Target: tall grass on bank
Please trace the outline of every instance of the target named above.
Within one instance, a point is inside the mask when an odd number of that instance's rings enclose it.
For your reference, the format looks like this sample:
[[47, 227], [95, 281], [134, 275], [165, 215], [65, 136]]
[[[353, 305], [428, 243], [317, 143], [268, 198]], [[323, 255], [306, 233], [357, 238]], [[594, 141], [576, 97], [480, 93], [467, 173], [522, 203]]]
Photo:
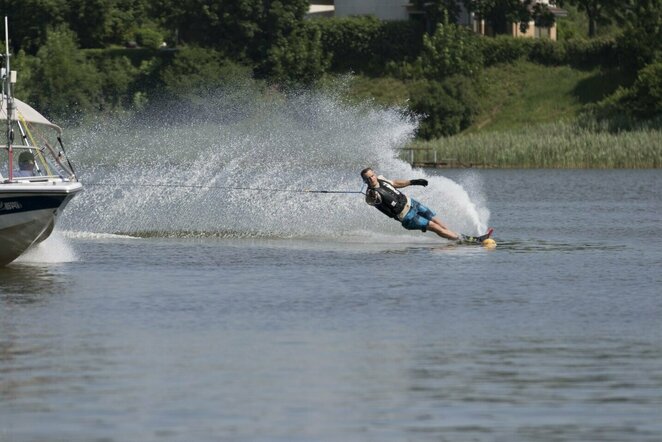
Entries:
[[662, 128], [659, 124], [652, 127], [644, 127], [628, 131], [611, 131], [599, 123], [581, 124], [564, 122], [515, 129], [505, 132], [485, 132], [455, 136], [428, 141], [414, 141], [410, 147], [415, 149], [414, 162], [433, 162], [435, 149], [438, 158], [451, 159], [462, 165], [502, 168], [662, 168]]

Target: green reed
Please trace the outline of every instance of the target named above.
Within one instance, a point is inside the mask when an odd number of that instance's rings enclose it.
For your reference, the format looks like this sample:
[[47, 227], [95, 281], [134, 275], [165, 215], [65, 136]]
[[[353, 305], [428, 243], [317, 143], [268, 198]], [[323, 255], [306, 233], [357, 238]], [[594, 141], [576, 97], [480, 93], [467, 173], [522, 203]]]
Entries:
[[[453, 164], [463, 166], [508, 168], [662, 168], [662, 129], [658, 126], [622, 131], [610, 130], [606, 126], [594, 122], [586, 124], [560, 122], [552, 124], [540, 125], [504, 132], [485, 132], [469, 134], [427, 141], [414, 141], [410, 147], [415, 149], [414, 163], [433, 162], [435, 149], [438, 159], [451, 159]], [[404, 159], [410, 156], [403, 154]]]

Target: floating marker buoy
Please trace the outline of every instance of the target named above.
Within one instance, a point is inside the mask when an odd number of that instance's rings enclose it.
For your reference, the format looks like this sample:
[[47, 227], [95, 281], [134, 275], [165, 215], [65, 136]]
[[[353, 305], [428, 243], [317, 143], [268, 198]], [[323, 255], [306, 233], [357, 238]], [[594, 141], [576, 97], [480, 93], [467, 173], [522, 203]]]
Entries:
[[497, 245], [496, 241], [490, 238], [486, 239], [482, 242], [483, 247], [488, 248], [495, 248]]

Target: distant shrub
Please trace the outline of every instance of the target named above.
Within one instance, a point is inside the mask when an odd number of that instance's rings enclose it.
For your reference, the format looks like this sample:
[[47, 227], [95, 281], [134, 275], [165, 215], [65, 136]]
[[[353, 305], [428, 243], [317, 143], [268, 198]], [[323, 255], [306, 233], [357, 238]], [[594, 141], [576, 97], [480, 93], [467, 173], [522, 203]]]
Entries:
[[164, 41], [164, 34], [160, 31], [154, 27], [149, 26], [145, 26], [138, 29], [135, 33], [136, 41], [141, 47], [145, 47], [151, 49], [158, 49]]
[[119, 57], [117, 58], [103, 58], [98, 61], [97, 68], [101, 77], [101, 86], [103, 94], [103, 102], [102, 107], [113, 109], [123, 105], [130, 105], [132, 101], [133, 90], [137, 79], [139, 70], [132, 65], [127, 57]]
[[620, 66], [632, 72], [636, 72], [648, 64], [662, 61], [662, 6], [660, 0], [641, 0], [634, 2], [628, 2], [627, 6], [620, 8], [621, 18], [624, 24], [624, 31], [617, 39], [620, 56]]
[[658, 62], [649, 65], [640, 70], [633, 85], [628, 88], [621, 87], [615, 93], [593, 106], [587, 108], [587, 111], [602, 119], [613, 119], [632, 118], [644, 120], [651, 120], [662, 116], [662, 62]]
[[419, 80], [425, 78], [425, 74], [421, 57], [411, 62], [404, 61], [402, 62], [391, 61], [386, 64], [385, 71], [386, 74], [401, 80]]
[[508, 36], [499, 36], [495, 37], [484, 37], [480, 38], [480, 45], [483, 57], [485, 67], [501, 63], [512, 63], [520, 59], [527, 57], [531, 50], [533, 44], [533, 40], [526, 38], [515, 38]]
[[659, 38], [662, 34], [661, 26], [658, 24], [656, 33], [648, 32], [642, 29], [628, 29], [619, 37], [616, 42], [620, 66], [634, 73], [648, 64], [662, 60], [662, 50]]
[[478, 36], [466, 28], [453, 24], [439, 24], [433, 36], [423, 35], [423, 50], [421, 56], [422, 69], [425, 76], [429, 79], [441, 80], [454, 75], [460, 75], [474, 77], [478, 75], [484, 65]]
[[90, 111], [98, 110], [102, 100], [101, 86], [102, 82], [102, 77], [93, 64], [86, 59], [84, 53], [79, 49], [75, 34], [64, 25], [48, 31], [45, 43], [38, 51], [35, 57], [26, 56], [21, 62], [33, 84], [24, 89], [29, 95], [25, 98], [42, 112], [57, 119], [76, 120], [80, 115]]
[[103, 59], [120, 58], [127, 58], [134, 67], [140, 67], [144, 62], [149, 62], [154, 59], [158, 59], [166, 63], [170, 63], [172, 59], [178, 51], [163, 51], [144, 48], [120, 48], [114, 47], [110, 48], [83, 49], [82, 51], [85, 55], [87, 59], [96, 63], [100, 63]]
[[405, 60], [414, 60], [420, 53], [423, 47], [422, 43], [423, 29], [421, 25], [414, 21], [385, 21], [381, 23], [380, 37], [377, 41], [374, 49], [377, 56], [375, 62], [381, 67], [389, 61]]
[[253, 111], [248, 96], [256, 90], [256, 82], [252, 76], [252, 68], [231, 61], [222, 52], [204, 48], [188, 47], [180, 49], [168, 64], [154, 58], [153, 63], [145, 63], [141, 68], [147, 80], [157, 78], [158, 87], [150, 87], [146, 95], [138, 93], [133, 96], [134, 106], [145, 110], [146, 115], [152, 115], [156, 112], [165, 120], [187, 121], [191, 120], [233, 121]]
[[39, 84], [34, 78], [34, 71], [37, 65], [36, 56], [28, 55], [24, 50], [20, 50], [12, 60], [11, 69], [17, 71], [17, 82], [13, 88], [13, 92], [17, 98], [30, 103], [34, 106], [39, 104], [31, 101], [37, 92], [34, 92], [39, 88]]
[[589, 40], [583, 39], [573, 39], [567, 40], [561, 43], [565, 50], [565, 60], [567, 64], [579, 67], [590, 67], [599, 66], [610, 67], [616, 65], [618, 61], [616, 42], [613, 38], [598, 38]]
[[258, 71], [271, 80], [281, 84], [290, 85], [300, 84], [307, 85], [311, 84], [320, 78], [327, 69], [330, 63], [330, 56], [323, 53], [320, 40], [321, 34], [320, 29], [301, 26], [294, 30], [287, 38], [283, 38], [269, 49], [266, 60], [258, 67]]
[[335, 71], [345, 71], [350, 70], [367, 73], [381, 73], [385, 65], [391, 61], [403, 61], [415, 59], [420, 53], [422, 42], [422, 30], [419, 24], [413, 21], [391, 22], [386, 22], [370, 16], [340, 18], [313, 20], [305, 22], [305, 26], [319, 28], [322, 47], [324, 53], [331, 56], [331, 69]]
[[534, 39], [528, 55], [529, 60], [540, 64], [557, 66], [566, 63], [566, 54], [564, 46], [560, 43], [546, 39]]
[[613, 38], [587, 39], [572, 39], [559, 42], [546, 39], [539, 39], [521, 38], [506, 36], [499, 36], [495, 37], [483, 37], [479, 40], [485, 67], [501, 63], [511, 63], [524, 58], [536, 63], [547, 65], [561, 65], [566, 64], [579, 67], [593, 67], [598, 66], [611, 67], [618, 63], [618, 54], [616, 42]]
[[649, 65], [640, 70], [632, 89], [633, 104], [632, 109], [633, 114], [640, 117], [649, 118], [662, 114], [662, 62], [658, 62]]
[[373, 57], [373, 48], [378, 37], [381, 23], [376, 17], [349, 17], [347, 18], [339, 18], [316, 20], [311, 21], [306, 25], [318, 28], [321, 33], [321, 41], [324, 52], [332, 56], [332, 70], [365, 70], [368, 66]]
[[183, 97], [199, 96], [203, 101], [206, 91], [226, 85], [232, 85], [242, 81], [250, 76], [250, 69], [229, 61], [220, 52], [210, 49], [190, 47], [179, 50], [170, 63], [161, 70], [161, 81], [166, 90], [175, 96]]
[[412, 84], [410, 96], [410, 108], [415, 112], [424, 116], [419, 126], [418, 137], [425, 139], [454, 135], [470, 126], [479, 110], [477, 93], [473, 81], [469, 78], [461, 76], [453, 76], [441, 82], [424, 80]]

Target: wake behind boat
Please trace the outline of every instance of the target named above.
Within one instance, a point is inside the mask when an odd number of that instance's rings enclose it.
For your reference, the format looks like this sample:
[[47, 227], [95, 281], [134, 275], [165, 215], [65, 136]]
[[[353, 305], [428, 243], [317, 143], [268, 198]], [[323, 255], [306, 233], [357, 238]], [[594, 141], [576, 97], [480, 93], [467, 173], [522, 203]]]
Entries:
[[65, 155], [61, 140], [62, 129], [49, 121], [29, 105], [13, 97], [12, 90], [16, 80], [16, 72], [10, 70], [10, 59], [8, 39], [7, 19], [5, 16], [5, 38], [6, 50], [0, 75], [2, 79], [2, 89], [0, 112], [0, 123], [6, 123], [6, 143], [0, 146], [0, 267], [10, 263], [32, 246], [44, 240], [50, 235], [61, 212], [74, 195], [83, 189], [78, 181], [71, 165]]

